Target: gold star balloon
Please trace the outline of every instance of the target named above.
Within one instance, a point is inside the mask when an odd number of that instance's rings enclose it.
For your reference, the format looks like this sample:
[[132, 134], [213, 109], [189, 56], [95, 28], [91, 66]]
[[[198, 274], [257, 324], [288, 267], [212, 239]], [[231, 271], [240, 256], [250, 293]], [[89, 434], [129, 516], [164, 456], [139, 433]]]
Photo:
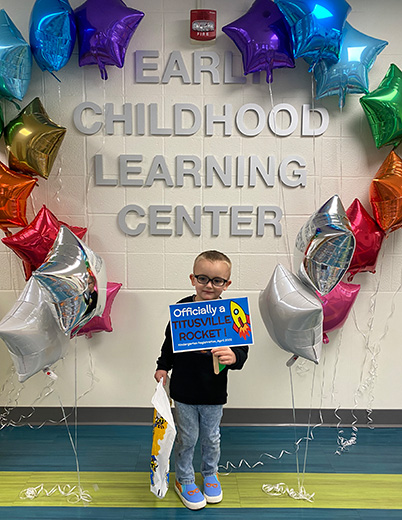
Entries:
[[370, 201], [375, 219], [381, 228], [387, 233], [394, 231], [402, 226], [402, 159], [392, 150], [388, 155], [378, 171], [370, 186]]
[[25, 227], [28, 223], [26, 217], [26, 200], [36, 184], [36, 180], [31, 177], [26, 176], [10, 170], [7, 166], [0, 162], [0, 228], [8, 234], [7, 228], [12, 227]]
[[375, 143], [377, 148], [387, 145], [392, 145], [397, 146], [402, 140], [402, 72], [395, 64], [391, 64], [384, 78], [376, 90], [360, 98], [360, 102], [365, 112], [369, 122]]
[[20, 171], [26, 174], [33, 175], [37, 175], [47, 179], [51, 170], [66, 132], [65, 128], [56, 124], [50, 119], [38, 97], [37, 97], [19, 113], [17, 117], [9, 122], [4, 130], [4, 137], [8, 152], [9, 165], [11, 169]]

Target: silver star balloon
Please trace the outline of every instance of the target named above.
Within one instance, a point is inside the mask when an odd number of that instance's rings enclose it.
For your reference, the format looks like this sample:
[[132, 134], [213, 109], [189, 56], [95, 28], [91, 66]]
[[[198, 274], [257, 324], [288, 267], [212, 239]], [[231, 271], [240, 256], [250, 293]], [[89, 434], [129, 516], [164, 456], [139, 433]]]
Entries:
[[82, 242], [74, 233], [65, 226], [61, 226], [55, 241], [44, 263], [32, 274], [45, 292], [53, 306], [55, 314], [63, 331], [75, 335], [78, 330], [93, 317], [102, 315], [106, 302], [106, 288], [107, 282], [105, 265], [103, 259]]
[[328, 294], [340, 281], [348, 269], [355, 249], [355, 239], [350, 222], [339, 197], [335, 195], [313, 214], [299, 232], [296, 239], [294, 259], [295, 270], [301, 281], [321, 294]]
[[14, 364], [20, 382], [23, 382], [36, 373], [48, 367], [66, 355], [69, 344], [69, 338], [64, 334], [55, 318], [44, 294], [35, 279], [31, 277], [22, 293], [13, 307], [0, 323], [0, 336], [6, 344]]
[[318, 297], [309, 289], [292, 273], [278, 263], [266, 288], [259, 295], [259, 307], [261, 316], [269, 334], [274, 342], [280, 347], [286, 351], [314, 362], [318, 364], [321, 355], [323, 334], [323, 309]]

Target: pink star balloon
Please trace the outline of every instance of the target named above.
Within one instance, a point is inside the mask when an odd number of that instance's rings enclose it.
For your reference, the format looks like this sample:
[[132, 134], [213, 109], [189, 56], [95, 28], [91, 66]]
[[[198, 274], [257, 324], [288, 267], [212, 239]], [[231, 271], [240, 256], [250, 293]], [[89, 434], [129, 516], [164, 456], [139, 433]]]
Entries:
[[87, 338], [91, 338], [93, 333], [102, 332], [102, 331], [109, 332], [113, 331], [110, 314], [113, 303], [116, 296], [122, 285], [121, 283], [107, 282], [106, 295], [106, 301], [105, 308], [101, 316], [94, 316], [91, 320], [78, 330], [77, 335], [86, 335]]
[[360, 289], [360, 285], [354, 284], [347, 284], [343, 282], [339, 282], [332, 291], [325, 295], [320, 295], [317, 291], [317, 295], [322, 303], [324, 319], [323, 322], [323, 341], [326, 345], [329, 341], [327, 333], [343, 326], [348, 317]]
[[53, 244], [62, 225], [66, 226], [76, 235], [82, 240], [87, 230], [86, 228], [71, 226], [57, 219], [55, 215], [43, 205], [31, 223], [21, 230], [13, 235], [3, 238], [2, 242], [15, 252], [23, 262], [26, 281], [30, 278], [32, 271], [36, 270], [44, 261]]

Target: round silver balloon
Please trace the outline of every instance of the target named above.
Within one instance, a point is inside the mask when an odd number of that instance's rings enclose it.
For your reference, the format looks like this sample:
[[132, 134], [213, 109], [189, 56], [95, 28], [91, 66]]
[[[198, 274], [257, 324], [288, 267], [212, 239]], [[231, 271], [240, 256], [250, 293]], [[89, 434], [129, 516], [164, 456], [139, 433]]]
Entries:
[[314, 213], [300, 230], [296, 238], [294, 260], [295, 271], [302, 282], [322, 294], [327, 294], [339, 283], [349, 267], [355, 248], [355, 239], [350, 222], [339, 198], [336, 194], [324, 204], [319, 210]]
[[0, 336], [6, 344], [14, 364], [20, 382], [23, 382], [42, 369], [47, 368], [66, 355], [69, 344], [69, 337], [64, 334], [55, 318], [43, 292], [34, 278], [31, 277], [22, 293], [13, 307], [0, 323]]
[[266, 288], [259, 295], [259, 307], [261, 316], [269, 334], [274, 342], [280, 347], [286, 351], [314, 362], [318, 364], [321, 355], [323, 334], [323, 310], [319, 298], [293, 274], [280, 264], [278, 264]]
[[93, 251], [85, 244], [69, 229], [65, 226], [61, 226], [55, 241], [44, 262], [32, 275], [44, 290], [53, 306], [54, 312], [63, 330], [67, 333], [76, 334], [80, 328], [93, 317], [102, 315], [106, 302], [106, 287], [107, 283], [105, 263], [102, 258]]

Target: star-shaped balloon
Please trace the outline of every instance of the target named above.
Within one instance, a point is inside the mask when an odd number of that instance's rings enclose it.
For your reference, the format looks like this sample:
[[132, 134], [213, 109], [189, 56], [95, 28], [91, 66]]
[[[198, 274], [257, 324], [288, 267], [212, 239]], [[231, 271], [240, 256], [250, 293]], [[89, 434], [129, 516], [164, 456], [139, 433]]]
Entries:
[[86, 335], [87, 338], [91, 338], [93, 333], [102, 332], [102, 331], [109, 332], [113, 331], [110, 314], [113, 303], [116, 296], [122, 285], [121, 283], [107, 282], [106, 297], [106, 301], [105, 308], [103, 312], [102, 316], [94, 316], [90, 321], [80, 328], [77, 334], [78, 336], [82, 335]]
[[324, 316], [323, 325], [324, 337], [323, 341], [326, 345], [329, 341], [327, 334], [329, 332], [341, 328], [347, 319], [359, 292], [361, 286], [357, 284], [347, 284], [343, 282], [340, 282], [332, 291], [325, 295], [318, 295], [323, 307], [323, 312]]
[[106, 65], [114, 65], [123, 68], [126, 50], [137, 27], [144, 16], [143, 12], [129, 7], [121, 0], [88, 0], [74, 11], [76, 18], [79, 48], [79, 65], [82, 66], [95, 64], [99, 67], [102, 79], [107, 79]]
[[31, 12], [30, 23], [30, 43], [34, 57], [41, 70], [46, 70], [50, 72], [57, 71], [66, 65], [70, 58], [73, 50], [76, 38], [76, 28], [74, 14], [68, 0], [36, 0]]
[[402, 72], [395, 64], [391, 64], [386, 74], [377, 89], [360, 98], [360, 102], [367, 117], [377, 149], [387, 144], [397, 146], [402, 140]]
[[24, 39], [20, 32], [9, 17], [4, 9], [0, 9], [0, 96], [9, 99], [14, 99], [22, 100], [28, 89], [31, 77], [32, 61], [32, 55], [30, 46]]
[[72, 231], [65, 226], [61, 226], [55, 241], [45, 261], [32, 275], [37, 281], [48, 297], [49, 302], [53, 304], [54, 313], [63, 331], [69, 333], [85, 324], [95, 315], [102, 315], [106, 302], [106, 269], [103, 259], [82, 242]]
[[339, 197], [335, 195], [313, 214], [299, 232], [296, 239], [294, 262], [295, 268], [300, 279], [310, 287], [322, 294], [327, 294], [338, 284], [349, 267], [355, 247], [355, 240], [350, 223]]
[[388, 155], [378, 171], [370, 186], [370, 201], [375, 219], [381, 228], [387, 233], [394, 231], [402, 226], [402, 159], [392, 150]]
[[320, 301], [314, 293], [309, 289], [292, 273], [278, 263], [266, 288], [260, 293], [259, 300], [260, 313], [268, 332], [275, 343], [283, 349], [296, 355], [312, 361], [318, 363], [321, 355], [323, 326], [323, 310]]
[[4, 131], [4, 137], [8, 152], [9, 165], [11, 169], [20, 171], [26, 174], [33, 175], [38, 175], [48, 179], [49, 175], [66, 132], [65, 128], [56, 124], [50, 119], [38, 97], [28, 105], [12, 120], [8, 123]]
[[244, 75], [265, 70], [267, 82], [272, 82], [272, 70], [276, 68], [287, 67], [293, 68], [295, 66], [291, 41], [290, 29], [279, 9], [272, 0], [255, 0], [247, 13], [221, 29], [231, 38], [241, 52], [242, 56]]
[[373, 38], [353, 28], [350, 24], [346, 22], [342, 35], [340, 55], [339, 61], [333, 65], [321, 59], [314, 67], [314, 74], [316, 81], [316, 95], [317, 99], [333, 95], [339, 95], [339, 106], [344, 107], [346, 94], [355, 93], [367, 93], [369, 85], [368, 78], [368, 72], [372, 67], [377, 56], [386, 46], [388, 42], [379, 39]]
[[57, 218], [44, 204], [30, 224], [13, 235], [2, 238], [2, 242], [16, 253], [23, 262], [26, 281], [30, 278], [32, 271], [36, 270], [43, 263], [53, 244], [62, 225], [67, 226], [79, 239], [83, 238], [87, 230], [86, 228], [71, 226], [57, 219]]
[[36, 180], [28, 176], [10, 170], [7, 166], [0, 162], [0, 228], [6, 230], [10, 227], [23, 227], [27, 225], [26, 212], [26, 200], [36, 184]]
[[15, 304], [6, 316], [0, 321], [0, 338], [5, 342], [15, 366], [19, 381], [22, 382], [41, 370], [48, 367], [66, 355], [69, 344], [69, 339], [60, 328], [46, 300], [44, 293], [40, 288], [35, 279], [31, 278]]
[[351, 9], [350, 5], [344, 0], [274, 0], [284, 15], [291, 29], [293, 41], [294, 53], [295, 58], [302, 57], [310, 64], [310, 71], [313, 69], [315, 64], [322, 60], [326, 60], [332, 63], [336, 63], [339, 57], [342, 33], [347, 16]]
[[362, 272], [370, 272], [375, 273], [375, 269], [379, 252], [385, 236], [384, 232], [377, 223], [368, 213], [358, 199], [355, 199], [346, 212], [350, 222], [352, 230], [356, 240], [356, 246], [348, 271], [349, 274], [348, 281], [352, 280], [355, 274]]

